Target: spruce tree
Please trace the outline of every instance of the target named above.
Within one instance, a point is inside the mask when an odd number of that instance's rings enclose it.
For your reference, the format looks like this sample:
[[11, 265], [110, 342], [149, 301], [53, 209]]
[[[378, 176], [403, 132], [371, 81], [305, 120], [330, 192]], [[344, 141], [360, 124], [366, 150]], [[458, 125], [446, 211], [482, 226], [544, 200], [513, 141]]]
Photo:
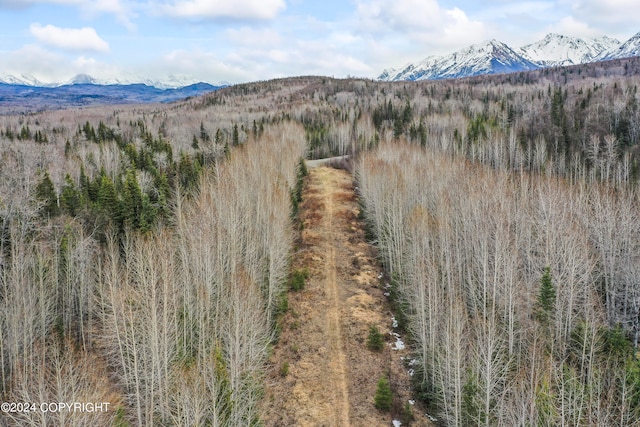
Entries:
[[120, 208], [115, 187], [110, 178], [106, 175], [102, 175], [100, 178], [100, 182], [96, 204], [97, 209], [101, 212], [116, 225], [120, 226], [122, 221]]
[[377, 409], [388, 413], [391, 409], [393, 401], [393, 396], [389, 381], [385, 375], [380, 377], [380, 378], [377, 384], [377, 388], [374, 400], [374, 404]]
[[239, 133], [237, 124], [234, 124], [233, 128], [232, 139], [232, 145], [235, 146], [239, 145]]
[[555, 306], [556, 292], [552, 281], [552, 277], [550, 273], [550, 268], [546, 267], [540, 282], [540, 288], [535, 307], [535, 316], [542, 324], [548, 324], [553, 315]]
[[53, 183], [48, 172], [45, 173], [41, 181], [37, 185], [35, 189], [35, 194], [36, 198], [42, 205], [40, 211], [43, 217], [53, 217], [59, 215], [58, 199], [56, 191]]
[[142, 211], [143, 197], [134, 170], [128, 169], [126, 174], [123, 191], [122, 192], [122, 217], [125, 225], [134, 229], [140, 228], [140, 218]]
[[70, 175], [66, 173], [64, 186], [63, 186], [60, 198], [60, 206], [62, 210], [72, 216], [75, 216], [80, 210], [80, 196], [79, 192], [76, 188]]

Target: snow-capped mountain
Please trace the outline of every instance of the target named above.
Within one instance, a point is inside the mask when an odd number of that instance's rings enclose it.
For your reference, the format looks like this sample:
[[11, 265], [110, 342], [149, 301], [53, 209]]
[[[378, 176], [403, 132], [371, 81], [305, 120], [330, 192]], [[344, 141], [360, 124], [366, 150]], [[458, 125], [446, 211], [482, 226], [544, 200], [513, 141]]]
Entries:
[[517, 49], [513, 49], [505, 44], [495, 40], [472, 46], [449, 55], [428, 57], [417, 63], [410, 63], [399, 69], [386, 69], [379, 75], [378, 80], [389, 81], [458, 78], [487, 74], [508, 73], [557, 66], [564, 66], [640, 55], [640, 32], [622, 45], [618, 40], [606, 36], [587, 40], [555, 34], [548, 34], [544, 39]]
[[[105, 86], [110, 85], [136, 85], [141, 84], [159, 89], [177, 89], [186, 87], [201, 83], [201, 80], [191, 76], [179, 75], [169, 75], [163, 79], [152, 79], [144, 77], [132, 75], [127, 75], [114, 78], [98, 78], [85, 74], [79, 74], [65, 81], [57, 82], [44, 82], [32, 76], [22, 75], [18, 76], [8, 75], [0, 75], [0, 83], [12, 85], [16, 85], [38, 87], [54, 87], [76, 85], [84, 85], [88, 84]], [[227, 82], [212, 84], [215, 86], [229, 86]]]
[[535, 43], [521, 47], [518, 51], [522, 56], [537, 64], [542, 67], [566, 66], [592, 62], [602, 54], [620, 46], [620, 41], [607, 37], [603, 37], [595, 39], [591, 39], [587, 41], [576, 37], [571, 37], [558, 34], [550, 33], [543, 39]]
[[21, 76], [9, 75], [2, 75], [0, 78], [0, 83], [12, 85], [30, 86], [41, 87], [48, 87], [49, 85], [43, 82], [32, 76], [20, 75]]
[[601, 60], [619, 59], [631, 57], [640, 56], [640, 32], [631, 38], [624, 43], [618, 47], [610, 50], [603, 55]]
[[86, 74], [80, 74], [63, 83], [53, 84], [47, 84], [35, 79], [30, 79], [24, 76], [18, 78], [11, 76], [0, 77], [0, 96], [2, 107], [13, 109], [10, 111], [37, 111], [47, 109], [56, 109], [77, 106], [123, 104], [130, 103], [151, 103], [170, 102], [201, 95], [217, 90], [223, 87], [200, 82], [177, 87], [165, 87], [183, 83], [177, 79], [172, 82], [165, 81], [161, 84], [149, 81], [145, 82], [109, 81], [96, 79]]
[[480, 44], [476, 44], [456, 52], [448, 56], [431, 56], [414, 65], [410, 64], [399, 70], [385, 70], [378, 79], [382, 80], [407, 80], [440, 79], [474, 76], [484, 74], [495, 74], [539, 68], [536, 64], [520, 55], [504, 43], [494, 40]]

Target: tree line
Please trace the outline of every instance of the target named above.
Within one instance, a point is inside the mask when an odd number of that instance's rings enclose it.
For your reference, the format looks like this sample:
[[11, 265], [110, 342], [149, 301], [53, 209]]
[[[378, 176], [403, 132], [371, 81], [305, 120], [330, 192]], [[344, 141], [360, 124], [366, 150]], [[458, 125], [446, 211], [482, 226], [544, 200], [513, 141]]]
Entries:
[[203, 172], [194, 191], [186, 196], [178, 185], [171, 211], [171, 220], [165, 225], [157, 223], [147, 231], [126, 224], [122, 232], [113, 221], [104, 230], [103, 241], [97, 239], [79, 222], [51, 219], [36, 229], [17, 217], [10, 222], [2, 269], [1, 327], [2, 391], [4, 401], [110, 401], [112, 410], [90, 414], [42, 413], [12, 413], [6, 418], [11, 425], [41, 425], [46, 422], [62, 425], [212, 425], [221, 426], [256, 425], [262, 372], [284, 291], [293, 236], [291, 224], [291, 195], [297, 183], [298, 159], [304, 155], [304, 132], [293, 124], [284, 124], [266, 128], [260, 140], [232, 150], [227, 159]]
[[635, 191], [615, 192], [605, 186], [584, 183], [572, 184], [563, 179], [527, 173], [515, 174], [405, 143], [390, 143], [362, 156], [357, 165], [357, 176], [365, 213], [379, 247], [408, 328], [415, 343], [420, 369], [417, 387], [447, 425], [638, 425], [640, 421], [640, 362], [637, 357], [640, 289], [637, 285], [640, 266], [639, 213]]

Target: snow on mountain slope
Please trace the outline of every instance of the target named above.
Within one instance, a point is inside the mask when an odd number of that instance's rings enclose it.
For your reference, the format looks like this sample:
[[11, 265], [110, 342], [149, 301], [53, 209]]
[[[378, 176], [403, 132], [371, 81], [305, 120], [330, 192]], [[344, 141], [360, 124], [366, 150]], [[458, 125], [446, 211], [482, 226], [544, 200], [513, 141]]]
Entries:
[[476, 44], [456, 52], [448, 56], [431, 56], [414, 65], [410, 64], [399, 70], [386, 70], [378, 79], [383, 80], [406, 80], [439, 79], [466, 77], [484, 74], [494, 74], [525, 70], [529, 70], [539, 68], [536, 64], [519, 55], [515, 51], [505, 44], [496, 40], [492, 40], [481, 44]]
[[593, 39], [588, 41], [575, 37], [571, 37], [558, 34], [550, 33], [543, 39], [535, 43], [521, 47], [518, 51], [522, 56], [543, 67], [563, 66], [580, 64], [592, 61], [604, 52], [613, 48], [619, 46], [620, 42], [614, 39], [608, 38]]
[[[34, 77], [25, 75], [16, 76], [14, 75], [0, 75], [0, 83], [12, 85], [17, 85], [39, 87], [54, 87], [84, 84], [89, 84], [105, 86], [110, 85], [133, 85], [142, 84], [159, 89], [178, 89], [193, 85], [202, 82], [195, 77], [180, 75], [170, 75], [163, 79], [152, 79], [144, 77], [132, 75], [126, 75], [115, 78], [105, 79], [95, 78], [86, 74], [78, 74], [70, 79], [62, 82], [43, 82]], [[227, 82], [214, 84], [214, 86], [229, 86]]]
[[22, 75], [18, 76], [12, 75], [2, 75], [0, 78], [0, 83], [12, 85], [30, 86], [45, 87], [50, 86], [44, 83], [37, 79], [31, 76]]
[[384, 70], [377, 79], [385, 81], [435, 79], [468, 77], [483, 74], [492, 74], [525, 71], [540, 68], [571, 65], [635, 56], [640, 56], [640, 32], [620, 46], [620, 41], [606, 36], [584, 40], [579, 38], [550, 33], [542, 40], [515, 50], [503, 43], [493, 40], [480, 45], [474, 45], [449, 55], [441, 56], [430, 56], [417, 63], [411, 63], [397, 69], [391, 68]]
[[618, 59], [626, 58], [631, 57], [640, 56], [640, 32], [639, 32], [617, 48], [612, 49], [604, 54], [601, 59], [603, 60]]

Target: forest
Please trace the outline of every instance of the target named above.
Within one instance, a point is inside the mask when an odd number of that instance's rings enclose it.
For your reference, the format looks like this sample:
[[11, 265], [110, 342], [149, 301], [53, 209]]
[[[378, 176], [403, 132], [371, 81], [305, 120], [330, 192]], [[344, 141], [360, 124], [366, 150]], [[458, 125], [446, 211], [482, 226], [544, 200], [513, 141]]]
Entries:
[[418, 361], [413, 390], [444, 426], [621, 426], [640, 425], [640, 208], [637, 195], [640, 176], [640, 57], [595, 64], [450, 81], [390, 82], [308, 76], [242, 84], [173, 103], [73, 108], [0, 115], [0, 392], [3, 402], [109, 402], [111, 411], [87, 413], [27, 411], [2, 413], [2, 425], [128, 426], [161, 425], [258, 426], [265, 367], [287, 305], [288, 280], [300, 225], [295, 218], [305, 176], [302, 160], [349, 154], [363, 218], [390, 281], [395, 314]]

